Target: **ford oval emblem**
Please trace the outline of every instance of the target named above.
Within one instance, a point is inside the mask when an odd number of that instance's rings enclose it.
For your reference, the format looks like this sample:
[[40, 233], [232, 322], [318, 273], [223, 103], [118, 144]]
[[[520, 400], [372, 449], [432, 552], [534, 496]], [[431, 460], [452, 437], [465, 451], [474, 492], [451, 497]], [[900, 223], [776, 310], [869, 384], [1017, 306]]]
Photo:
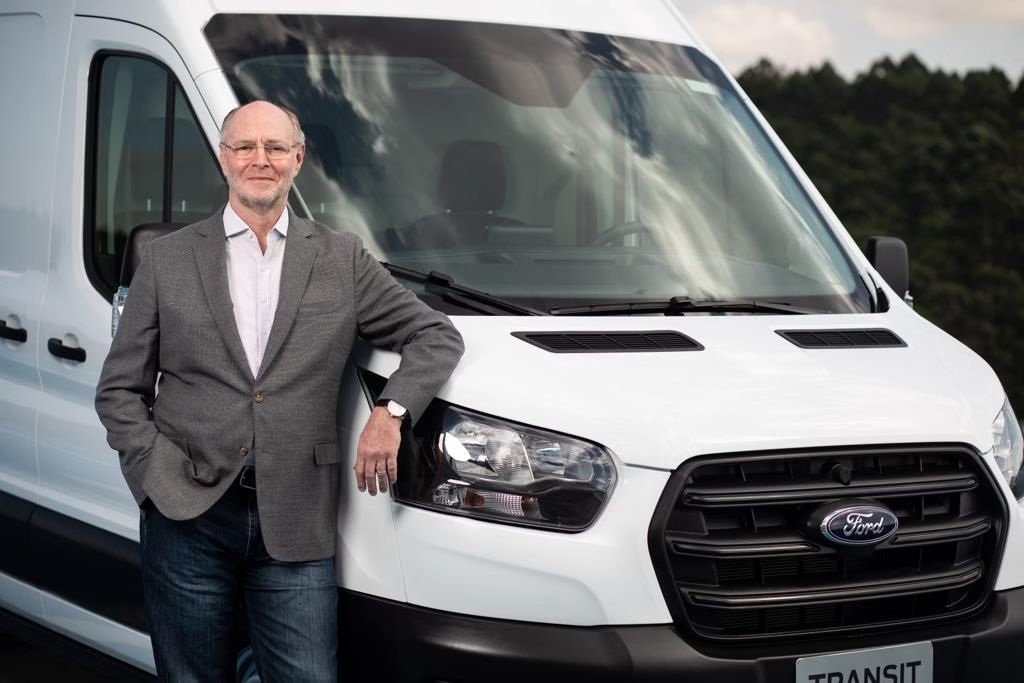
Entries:
[[892, 511], [880, 505], [857, 504], [844, 506], [834, 510], [825, 515], [820, 524], [820, 532], [825, 539], [841, 545], [852, 546], [861, 546], [878, 544], [893, 535], [897, 530], [899, 523], [898, 519]]

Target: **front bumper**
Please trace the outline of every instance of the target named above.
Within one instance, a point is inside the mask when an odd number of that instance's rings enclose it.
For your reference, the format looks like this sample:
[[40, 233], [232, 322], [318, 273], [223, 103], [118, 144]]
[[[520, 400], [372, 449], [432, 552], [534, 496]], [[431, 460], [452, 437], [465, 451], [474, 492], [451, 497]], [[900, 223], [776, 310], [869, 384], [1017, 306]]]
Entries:
[[796, 659], [803, 656], [923, 641], [933, 643], [933, 683], [1019, 680], [1024, 670], [1024, 588], [994, 594], [990, 607], [973, 619], [916, 630], [824, 640], [802, 639], [757, 646], [730, 647], [693, 645], [682, 639], [671, 625], [575, 627], [489, 619], [431, 610], [345, 591], [340, 595], [340, 666], [344, 679], [426, 683], [503, 683], [588, 681], [714, 681], [718, 683], [789, 683], [794, 680]]

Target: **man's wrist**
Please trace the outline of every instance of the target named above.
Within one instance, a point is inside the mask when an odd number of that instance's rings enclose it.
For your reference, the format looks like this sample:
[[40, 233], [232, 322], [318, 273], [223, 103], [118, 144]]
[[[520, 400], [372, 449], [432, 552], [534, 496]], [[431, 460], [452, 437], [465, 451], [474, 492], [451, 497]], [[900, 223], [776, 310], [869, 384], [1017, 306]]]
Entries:
[[382, 398], [375, 401], [375, 406], [378, 407], [383, 408], [388, 415], [400, 421], [407, 419], [409, 414], [407, 409], [398, 402], [391, 399]]

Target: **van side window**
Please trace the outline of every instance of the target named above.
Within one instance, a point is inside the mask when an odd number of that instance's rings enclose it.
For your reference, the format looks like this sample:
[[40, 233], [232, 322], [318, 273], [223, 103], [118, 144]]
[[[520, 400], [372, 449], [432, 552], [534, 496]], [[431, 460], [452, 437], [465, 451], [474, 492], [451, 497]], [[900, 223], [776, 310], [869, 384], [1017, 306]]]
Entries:
[[127, 237], [135, 226], [163, 222], [189, 223], [207, 217], [226, 199], [226, 189], [220, 169], [176, 79], [165, 67], [147, 58], [103, 53], [94, 60], [91, 73], [91, 186], [87, 188], [86, 248], [87, 269], [95, 287], [109, 297], [116, 288]]

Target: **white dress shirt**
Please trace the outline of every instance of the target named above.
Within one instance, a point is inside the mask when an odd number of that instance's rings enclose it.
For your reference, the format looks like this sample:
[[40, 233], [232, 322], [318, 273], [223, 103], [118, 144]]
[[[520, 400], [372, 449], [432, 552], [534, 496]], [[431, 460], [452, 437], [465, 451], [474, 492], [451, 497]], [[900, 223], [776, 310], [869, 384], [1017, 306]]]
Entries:
[[[266, 253], [261, 251], [256, 235], [228, 204], [224, 211], [223, 220], [225, 232], [228, 281], [236, 325], [253, 378], [258, 375], [278, 304], [283, 259], [288, 227], [288, 210], [284, 211], [268, 235]], [[246, 459], [246, 465], [255, 465], [256, 444], [252, 444]]]
[[268, 235], [266, 253], [261, 252], [256, 235], [228, 204], [225, 209], [223, 219], [227, 244], [227, 272], [236, 325], [253, 377], [258, 374], [278, 304], [283, 258], [285, 250], [288, 225], [288, 211], [284, 211]]

